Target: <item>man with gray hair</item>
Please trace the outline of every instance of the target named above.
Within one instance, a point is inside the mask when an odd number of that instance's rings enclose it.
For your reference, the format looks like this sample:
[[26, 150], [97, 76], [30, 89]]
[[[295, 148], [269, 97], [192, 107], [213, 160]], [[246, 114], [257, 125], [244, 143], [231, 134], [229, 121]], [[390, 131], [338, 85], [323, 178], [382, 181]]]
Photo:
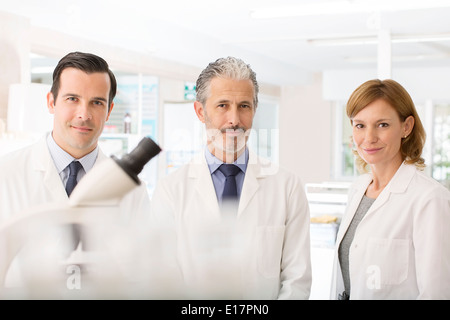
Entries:
[[200, 121], [205, 124], [207, 141], [205, 151], [174, 172], [159, 180], [152, 199], [152, 215], [154, 223], [162, 223], [173, 232], [177, 262], [186, 286], [186, 298], [227, 299], [309, 299], [311, 283], [310, 242], [309, 236], [310, 220], [307, 199], [300, 179], [294, 175], [249, 151], [247, 144], [258, 102], [258, 85], [255, 72], [242, 60], [232, 57], [218, 59], [207, 66], [199, 75], [196, 85], [195, 113]]

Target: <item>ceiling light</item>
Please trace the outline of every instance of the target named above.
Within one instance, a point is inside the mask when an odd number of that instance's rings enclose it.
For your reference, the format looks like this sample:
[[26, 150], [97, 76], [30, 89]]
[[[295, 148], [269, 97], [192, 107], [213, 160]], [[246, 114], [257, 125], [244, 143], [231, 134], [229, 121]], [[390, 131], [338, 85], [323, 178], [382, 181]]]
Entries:
[[450, 33], [443, 33], [441, 34], [435, 34], [413, 35], [401, 35], [403, 34], [396, 35], [392, 35], [392, 42], [398, 43], [413, 42], [435, 42], [450, 41]]
[[[377, 45], [379, 42], [377, 35], [368, 35], [364, 36], [333, 37], [322, 38], [308, 39], [306, 41], [308, 44], [318, 46], [334, 46], [357, 45]], [[444, 33], [440, 34], [422, 34], [418, 35], [396, 34], [391, 34], [391, 43], [412, 43], [429, 42], [433, 42], [450, 41], [450, 33]]]
[[[433, 60], [448, 59], [450, 56], [449, 54], [431, 54], [429, 55], [396, 55], [392, 56], [392, 61], [395, 62], [405, 62], [416, 61]], [[375, 56], [371, 57], [344, 57], [344, 60], [348, 61], [348, 62], [357, 64], [358, 63], [364, 64], [367, 63], [376, 63], [379, 59]]]
[[315, 15], [335, 15], [344, 14], [380, 12], [416, 10], [436, 8], [450, 7], [450, 1], [446, 0], [430, 0], [426, 1], [410, 0], [348, 0], [346, 1], [343, 0], [339, 1], [314, 3], [303, 5], [283, 6], [262, 8], [254, 10], [250, 13], [251, 17], [256, 19], [289, 17]]
[[371, 44], [375, 45], [378, 44], [378, 36], [357, 36], [355, 37], [345, 37], [327, 38], [323, 38], [309, 39], [305, 41], [309, 44], [316, 46], [335, 46], [358, 45], [366, 45]]

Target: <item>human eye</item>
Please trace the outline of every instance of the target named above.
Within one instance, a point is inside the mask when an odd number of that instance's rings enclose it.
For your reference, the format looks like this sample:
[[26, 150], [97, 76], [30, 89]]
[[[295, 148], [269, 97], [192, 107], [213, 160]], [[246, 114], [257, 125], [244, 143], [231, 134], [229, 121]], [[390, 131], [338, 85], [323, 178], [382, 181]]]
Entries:
[[93, 104], [97, 106], [102, 106], [106, 103], [102, 100], [93, 100]]
[[67, 101], [72, 102], [77, 102], [78, 100], [78, 98], [73, 96], [68, 96], [66, 99]]
[[247, 104], [242, 104], [241, 107], [242, 108], [246, 109], [247, 108], [251, 108], [251, 106]]
[[357, 129], [361, 129], [364, 128], [364, 125], [360, 123], [356, 123], [355, 125], [354, 123], [354, 127]]
[[389, 124], [387, 123], [381, 123], [380, 122], [379, 127], [386, 128], [384, 127], [389, 127]]
[[220, 108], [225, 108], [226, 106], [226, 104], [218, 104], [217, 107]]

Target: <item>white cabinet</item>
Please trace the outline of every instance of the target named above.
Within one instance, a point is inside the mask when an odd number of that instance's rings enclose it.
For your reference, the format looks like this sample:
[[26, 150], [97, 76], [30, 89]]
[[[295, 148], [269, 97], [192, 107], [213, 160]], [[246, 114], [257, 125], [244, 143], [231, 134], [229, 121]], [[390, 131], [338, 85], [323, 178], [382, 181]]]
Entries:
[[335, 241], [340, 221], [344, 213], [347, 203], [347, 196], [350, 183], [342, 182], [325, 182], [316, 184], [305, 184], [305, 191], [309, 203], [311, 218], [327, 217], [329, 221], [331, 217], [336, 217], [336, 221], [331, 223], [311, 223], [311, 251], [312, 277], [312, 284], [310, 300], [328, 300], [330, 295], [334, 257], [335, 253]]

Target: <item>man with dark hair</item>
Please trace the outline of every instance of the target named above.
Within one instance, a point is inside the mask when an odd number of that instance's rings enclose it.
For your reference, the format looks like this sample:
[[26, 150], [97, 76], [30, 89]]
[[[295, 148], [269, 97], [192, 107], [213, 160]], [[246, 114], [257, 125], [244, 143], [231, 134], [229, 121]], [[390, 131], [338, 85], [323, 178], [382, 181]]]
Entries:
[[[47, 104], [49, 112], [54, 115], [53, 130], [35, 144], [3, 156], [0, 160], [0, 224], [30, 207], [46, 203], [65, 201], [79, 180], [98, 163], [107, 158], [98, 147], [98, 140], [113, 109], [117, 87], [116, 80], [107, 63], [103, 58], [90, 53], [72, 52], [63, 57], [54, 70], [52, 90], [47, 94]], [[145, 184], [142, 184], [123, 198], [120, 204], [120, 214], [130, 218], [148, 212], [150, 204]]]

